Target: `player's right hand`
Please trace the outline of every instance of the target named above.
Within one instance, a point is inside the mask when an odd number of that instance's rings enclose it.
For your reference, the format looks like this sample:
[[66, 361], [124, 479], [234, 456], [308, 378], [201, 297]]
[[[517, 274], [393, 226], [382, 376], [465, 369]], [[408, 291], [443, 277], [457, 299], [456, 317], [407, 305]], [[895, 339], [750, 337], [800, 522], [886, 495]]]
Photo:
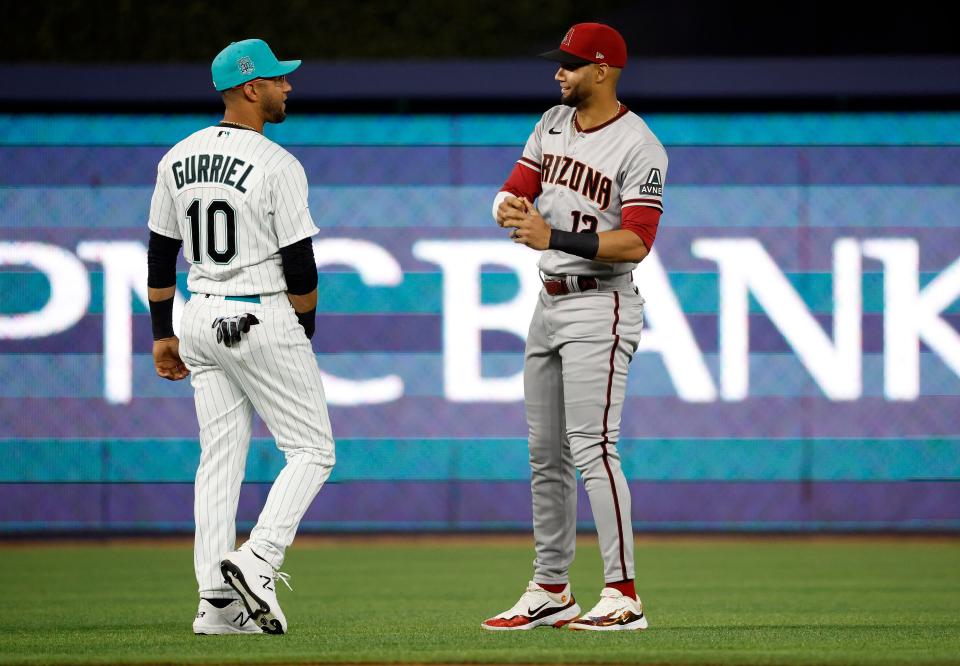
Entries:
[[522, 199], [508, 195], [499, 205], [497, 211], [497, 222], [500, 227], [504, 227], [506, 223], [512, 220], [521, 220], [527, 211], [526, 205]]
[[189, 372], [179, 355], [179, 339], [175, 336], [153, 341], [153, 355], [156, 373], [161, 377], [173, 381], [181, 380], [188, 376]]

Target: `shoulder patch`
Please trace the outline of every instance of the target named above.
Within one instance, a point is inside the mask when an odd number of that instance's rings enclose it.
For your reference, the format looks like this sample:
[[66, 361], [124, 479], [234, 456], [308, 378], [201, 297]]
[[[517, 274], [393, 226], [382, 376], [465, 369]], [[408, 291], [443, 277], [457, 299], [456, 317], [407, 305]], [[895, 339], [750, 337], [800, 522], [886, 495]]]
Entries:
[[662, 196], [662, 186], [663, 186], [661, 173], [658, 168], [651, 168], [644, 185], [640, 189], [640, 195], [655, 195]]

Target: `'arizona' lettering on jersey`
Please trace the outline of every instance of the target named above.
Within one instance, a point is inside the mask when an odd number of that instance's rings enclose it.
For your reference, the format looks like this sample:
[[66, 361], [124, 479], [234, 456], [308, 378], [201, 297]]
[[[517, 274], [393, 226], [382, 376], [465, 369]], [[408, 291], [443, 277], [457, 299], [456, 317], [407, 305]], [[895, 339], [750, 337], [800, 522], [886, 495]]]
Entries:
[[[661, 143], [641, 118], [624, 107], [614, 118], [600, 126], [585, 130], [576, 123], [575, 108], [557, 105], [544, 114], [529, 137], [518, 164], [539, 174], [539, 189], [536, 206], [551, 227], [559, 230], [601, 232], [624, 228], [623, 219], [631, 209], [648, 208], [662, 213], [663, 185], [667, 170], [667, 155]], [[539, 267], [546, 275], [573, 275], [607, 277], [631, 272], [637, 265], [631, 262], [610, 263], [590, 260], [555, 250], [545, 250], [541, 256]]]
[[604, 210], [609, 206], [612, 182], [610, 178], [604, 175], [599, 171], [573, 158], [544, 153], [542, 166], [541, 177], [542, 182], [557, 185], [564, 185], [597, 203], [600, 209]]

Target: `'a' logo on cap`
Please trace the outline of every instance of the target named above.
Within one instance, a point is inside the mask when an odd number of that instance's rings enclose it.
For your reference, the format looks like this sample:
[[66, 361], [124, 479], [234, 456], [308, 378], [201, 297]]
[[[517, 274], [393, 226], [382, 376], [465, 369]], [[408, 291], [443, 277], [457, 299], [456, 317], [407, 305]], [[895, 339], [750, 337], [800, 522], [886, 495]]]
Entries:
[[571, 27], [566, 34], [564, 38], [561, 43], [561, 46], [570, 46], [575, 29], [575, 28]]
[[603, 59], [605, 58], [604, 54], [598, 51], [597, 50], [595, 57], [595, 58], [599, 59]]
[[240, 73], [244, 75], [250, 74], [254, 72], [255, 68], [254, 64], [252, 60], [249, 56], [243, 56], [237, 60], [237, 66]]

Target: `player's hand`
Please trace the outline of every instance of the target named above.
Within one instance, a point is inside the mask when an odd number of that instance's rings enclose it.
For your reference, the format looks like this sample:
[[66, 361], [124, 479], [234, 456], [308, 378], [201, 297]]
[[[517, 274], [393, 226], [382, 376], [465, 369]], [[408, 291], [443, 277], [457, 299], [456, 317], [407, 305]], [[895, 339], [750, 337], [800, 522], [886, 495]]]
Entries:
[[499, 205], [497, 211], [497, 222], [500, 227], [504, 227], [509, 220], [516, 219], [520, 219], [527, 211], [524, 200], [513, 196], [508, 196]]
[[511, 233], [511, 239], [516, 243], [522, 244], [536, 250], [542, 251], [548, 249], [551, 235], [551, 228], [536, 208], [523, 197], [520, 201], [525, 209], [522, 214], [515, 214], [511, 212], [502, 226], [511, 227], [515, 230]]
[[181, 380], [188, 376], [189, 372], [179, 355], [179, 339], [174, 336], [154, 341], [153, 346], [153, 355], [156, 372], [161, 377], [173, 381]]

